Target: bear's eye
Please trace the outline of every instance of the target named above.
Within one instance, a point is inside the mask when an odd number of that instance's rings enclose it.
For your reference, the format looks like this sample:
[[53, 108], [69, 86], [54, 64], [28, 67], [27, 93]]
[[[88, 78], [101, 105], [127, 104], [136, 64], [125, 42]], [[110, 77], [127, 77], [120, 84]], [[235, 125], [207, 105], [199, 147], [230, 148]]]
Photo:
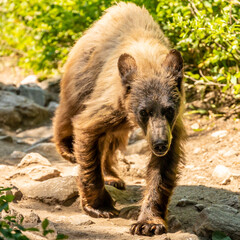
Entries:
[[173, 120], [175, 111], [174, 110], [172, 107], [168, 107], [168, 108], [162, 110], [162, 114], [165, 115], [168, 120], [171, 121]]
[[129, 94], [131, 90], [131, 86], [127, 86], [126, 89], [126, 93]]
[[147, 117], [148, 115], [147, 111], [143, 109], [142, 111], [141, 109], [139, 113], [141, 117]]

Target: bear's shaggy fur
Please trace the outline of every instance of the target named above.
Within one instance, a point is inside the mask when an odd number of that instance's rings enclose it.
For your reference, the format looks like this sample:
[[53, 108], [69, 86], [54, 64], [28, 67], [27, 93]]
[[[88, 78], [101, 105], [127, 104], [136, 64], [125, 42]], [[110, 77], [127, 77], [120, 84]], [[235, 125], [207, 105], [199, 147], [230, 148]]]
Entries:
[[124, 181], [120, 179], [113, 166], [116, 159], [115, 154], [116, 149], [121, 149], [126, 146], [129, 132], [134, 126], [140, 126], [145, 134], [152, 154], [147, 169], [147, 187], [138, 222], [132, 225], [130, 232], [134, 234], [150, 235], [163, 233], [167, 230], [166, 221], [167, 206], [174, 187], [175, 187], [179, 163], [183, 160], [182, 144], [185, 138], [185, 132], [182, 120], [184, 93], [182, 81], [183, 75], [183, 61], [179, 51], [171, 50], [168, 40], [164, 36], [157, 23], [156, 24], [145, 8], [141, 8], [131, 3], [120, 3], [108, 9], [103, 17], [98, 21], [80, 38], [71, 51], [65, 68], [65, 72], [61, 82], [60, 104], [56, 112], [54, 120], [54, 138], [57, 149], [64, 158], [70, 161], [79, 163], [81, 168], [78, 179], [79, 190], [83, 209], [92, 217], [113, 217], [118, 215], [118, 211], [114, 208], [112, 199], [104, 186], [104, 181], [120, 189], [125, 189]]

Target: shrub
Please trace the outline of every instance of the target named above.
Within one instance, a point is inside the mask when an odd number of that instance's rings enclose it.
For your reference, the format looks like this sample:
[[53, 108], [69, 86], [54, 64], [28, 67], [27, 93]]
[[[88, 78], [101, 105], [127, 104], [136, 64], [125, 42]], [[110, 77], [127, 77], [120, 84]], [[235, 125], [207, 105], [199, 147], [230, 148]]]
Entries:
[[[240, 2], [236, 0], [227, 1], [223, 0], [210, 0], [206, 1], [188, 0], [133, 0], [136, 4], [145, 6], [159, 23], [164, 32], [169, 38], [175, 47], [183, 53], [186, 66], [185, 71], [187, 83], [192, 84], [199, 84], [205, 86], [205, 90], [210, 88], [229, 93], [237, 99], [240, 95], [240, 74], [239, 70], [240, 52], [240, 22], [239, 18], [240, 6]], [[113, 4], [116, 1], [102, 0], [93, 0], [89, 1], [79, 0], [71, 0], [67, 1], [59, 0], [34, 0], [30, 1], [20, 0], [2, 0], [0, 4], [0, 10], [2, 17], [0, 24], [2, 31], [0, 34], [0, 42], [2, 46], [0, 51], [0, 55], [14, 54], [19, 56], [19, 64], [27, 69], [31, 69], [35, 72], [43, 76], [61, 71], [62, 66], [66, 60], [68, 52], [76, 40], [82, 35], [83, 31], [91, 25], [93, 21], [99, 18], [104, 10]]]

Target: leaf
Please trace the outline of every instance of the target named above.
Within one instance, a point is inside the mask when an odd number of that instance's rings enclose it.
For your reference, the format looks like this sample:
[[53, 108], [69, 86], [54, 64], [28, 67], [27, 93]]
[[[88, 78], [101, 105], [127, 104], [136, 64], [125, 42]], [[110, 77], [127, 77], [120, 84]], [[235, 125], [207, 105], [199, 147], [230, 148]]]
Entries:
[[12, 195], [7, 195], [6, 194], [5, 199], [7, 202], [12, 202], [13, 201], [15, 197]]
[[49, 223], [48, 219], [44, 219], [42, 223], [42, 226], [43, 230], [46, 230], [47, 226], [48, 228]]
[[4, 211], [8, 210], [8, 203], [6, 202], [0, 206], [0, 213], [2, 210], [6, 210]]
[[67, 239], [68, 239], [68, 236], [67, 236], [63, 234], [58, 234], [56, 240]]
[[212, 236], [212, 240], [232, 240], [232, 239], [222, 232], [218, 231], [214, 232], [213, 232]]

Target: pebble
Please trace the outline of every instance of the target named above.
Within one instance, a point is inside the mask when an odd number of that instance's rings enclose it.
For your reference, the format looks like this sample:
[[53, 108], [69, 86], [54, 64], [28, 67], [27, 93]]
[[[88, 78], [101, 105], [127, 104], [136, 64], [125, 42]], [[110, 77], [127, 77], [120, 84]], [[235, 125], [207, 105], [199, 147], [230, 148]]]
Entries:
[[195, 202], [195, 201], [184, 198], [182, 199], [181, 199], [177, 202], [176, 206], [181, 207], [183, 207], [197, 204], [197, 202]]
[[217, 138], [222, 138], [226, 136], [228, 132], [229, 131], [223, 130], [219, 130], [221, 131], [217, 131], [211, 134], [212, 137]]
[[223, 165], [217, 165], [213, 171], [212, 176], [213, 177], [218, 181], [216, 182], [219, 182], [223, 184], [225, 181], [229, 181], [226, 179], [229, 179], [231, 175], [231, 173], [229, 169], [230, 168], [228, 168]]
[[200, 212], [206, 207], [202, 204], [196, 204], [195, 206], [198, 211]]

